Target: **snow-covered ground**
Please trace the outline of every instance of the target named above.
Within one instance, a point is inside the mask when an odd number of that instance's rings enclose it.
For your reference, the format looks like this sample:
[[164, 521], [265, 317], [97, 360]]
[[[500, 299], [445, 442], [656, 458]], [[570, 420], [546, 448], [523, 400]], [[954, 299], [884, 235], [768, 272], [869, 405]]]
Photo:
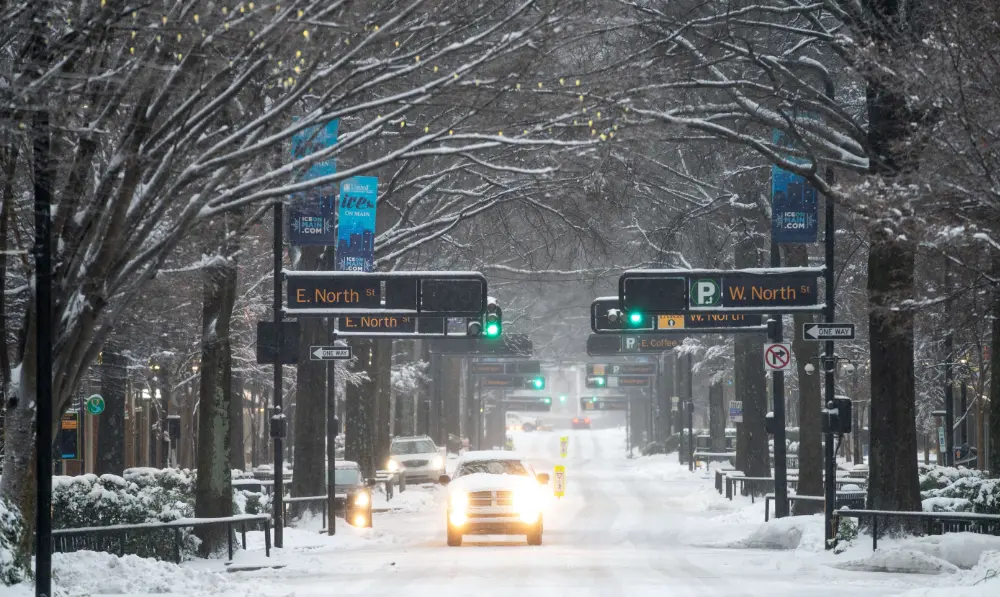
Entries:
[[[541, 471], [563, 463], [567, 471], [567, 497], [551, 500], [546, 509], [544, 546], [528, 548], [522, 537], [467, 537], [462, 548], [445, 547], [445, 492], [434, 486], [412, 487], [386, 504], [381, 496], [374, 506], [395, 508], [375, 514], [375, 529], [356, 529], [340, 524], [334, 537], [318, 534], [309, 523], [285, 531], [285, 548], [264, 559], [262, 535], [256, 533], [228, 570], [222, 561], [173, 564], [93, 553], [55, 554], [56, 583], [62, 595], [135, 595], [140, 594], [309, 596], [314, 595], [421, 596], [612, 596], [729, 597], [885, 597], [986, 597], [1000, 594], [1000, 577], [988, 578], [1000, 570], [1000, 539], [964, 534], [879, 542], [879, 551], [872, 553], [870, 539], [863, 536], [838, 554], [823, 550], [821, 516], [795, 517], [763, 523], [763, 503], [719, 497], [708, 471], [691, 472], [677, 464], [675, 455], [626, 459], [624, 432], [615, 430], [515, 433], [515, 446]], [[0, 596], [28, 597], [30, 585], [0, 590]], [[559, 435], [570, 435], [568, 458], [559, 459]]]

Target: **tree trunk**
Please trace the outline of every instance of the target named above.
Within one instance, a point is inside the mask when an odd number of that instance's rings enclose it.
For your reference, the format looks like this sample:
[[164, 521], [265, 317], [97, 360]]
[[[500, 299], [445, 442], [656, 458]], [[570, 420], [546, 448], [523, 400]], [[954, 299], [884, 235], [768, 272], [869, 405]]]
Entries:
[[714, 381], [709, 388], [709, 431], [711, 440], [711, 451], [721, 453], [726, 451], [725, 431], [726, 425], [726, 411], [724, 402], [723, 387], [721, 381]]
[[871, 352], [871, 447], [868, 507], [872, 509], [906, 511], [920, 511], [921, 507], [917, 466], [914, 456], [917, 452], [915, 413], [913, 311], [896, 309], [902, 299], [912, 295], [914, 270], [914, 246], [894, 238], [886, 238], [878, 231], [873, 236], [869, 253], [868, 269], [869, 317]]
[[105, 410], [98, 418], [98, 444], [96, 468], [96, 474], [101, 475], [105, 474], [122, 475], [125, 469], [125, 448], [124, 444], [125, 432], [124, 420], [125, 410], [125, 385], [126, 375], [125, 358], [118, 353], [118, 348], [110, 342], [105, 345], [102, 360], [101, 394], [105, 402]]
[[376, 381], [376, 413], [375, 458], [376, 468], [385, 468], [389, 457], [391, 422], [391, 370], [393, 343], [392, 339], [381, 339], [375, 341], [375, 357], [373, 365]]
[[[326, 491], [325, 448], [326, 379], [327, 369], [325, 362], [310, 360], [310, 346], [327, 345], [328, 334], [322, 318], [300, 318], [299, 358], [297, 368], [297, 384], [295, 404], [293, 437], [294, 443], [293, 473], [291, 491], [294, 497], [324, 495]], [[299, 504], [291, 511], [296, 512], [312, 511], [319, 513], [325, 504]]]
[[376, 469], [374, 449], [374, 416], [375, 389], [371, 373], [373, 357], [372, 340], [352, 340], [354, 356], [357, 360], [354, 366], [355, 370], [363, 371], [369, 374], [368, 380], [356, 386], [350, 384], [346, 385], [345, 418], [345, 460], [358, 462], [364, 477], [372, 477]]
[[195, 465], [195, 434], [196, 429], [194, 413], [194, 394], [191, 382], [185, 386], [183, 403], [181, 407], [181, 437], [179, 441], [180, 446], [179, 451], [179, 460], [181, 468], [193, 468]]
[[[821, 407], [822, 403], [821, 384], [822, 377], [817, 371], [810, 375], [804, 371], [808, 363], [819, 369], [818, 355], [821, 343], [803, 340], [801, 331], [804, 324], [813, 321], [813, 314], [800, 313], [793, 315], [792, 345], [799, 391], [799, 441], [798, 456], [799, 482], [796, 492], [803, 495], [824, 496], [824, 486]], [[808, 253], [805, 245], [786, 245], [784, 249], [787, 267], [808, 266]], [[794, 515], [814, 514], [823, 510], [823, 503], [796, 500], [792, 505]]]
[[[987, 443], [989, 448], [987, 466], [993, 477], [1000, 477], [1000, 287], [995, 287], [993, 294], [993, 318], [991, 326], [992, 336], [989, 356], [991, 377], [988, 419], [989, 431]], [[1000, 256], [994, 254], [993, 261], [993, 269], [994, 277], [1000, 273]], [[983, 453], [987, 447], [980, 444], [978, 450]], [[983, 425], [977, 421], [977, 428]]]
[[246, 457], [244, 423], [244, 387], [242, 378], [234, 375], [232, 382], [233, 399], [231, 401], [229, 415], [232, 440], [230, 469], [242, 471], [246, 469]]
[[[231, 517], [233, 501], [230, 470], [232, 438], [230, 422], [230, 405], [232, 401], [232, 360], [230, 340], [230, 326], [236, 291], [237, 271], [234, 263], [230, 261], [207, 269], [204, 284], [203, 311], [203, 336], [202, 341], [197, 469], [195, 496], [195, 517]], [[219, 552], [226, 544], [226, 529], [217, 527], [200, 527], [197, 533], [202, 542], [199, 552], [206, 557]]]

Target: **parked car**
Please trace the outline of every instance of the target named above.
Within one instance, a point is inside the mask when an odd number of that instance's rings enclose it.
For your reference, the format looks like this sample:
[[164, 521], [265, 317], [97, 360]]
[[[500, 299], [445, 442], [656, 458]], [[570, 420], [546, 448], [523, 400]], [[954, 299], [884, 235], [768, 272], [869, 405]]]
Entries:
[[445, 474], [445, 460], [440, 451], [431, 438], [426, 436], [395, 437], [390, 444], [390, 458], [386, 467], [391, 473], [404, 472], [408, 483], [437, 482], [441, 475]]
[[337, 460], [335, 466], [334, 474], [335, 500], [335, 510], [338, 515], [342, 515], [349, 524], [358, 527], [372, 527], [372, 501], [371, 488], [374, 484], [374, 480], [364, 480], [357, 462]]
[[548, 483], [550, 477], [544, 473], [537, 473], [525, 459], [510, 451], [481, 451], [467, 453], [460, 458], [453, 477], [441, 476], [441, 483], [448, 486], [448, 506], [446, 518], [447, 542], [448, 546], [461, 546], [464, 535], [484, 534], [525, 535], [529, 545], [541, 545], [543, 530], [542, 508], [546, 497], [541, 486]]
[[571, 422], [572, 426], [572, 429], [591, 429], [591, 421], [589, 417], [574, 417]]

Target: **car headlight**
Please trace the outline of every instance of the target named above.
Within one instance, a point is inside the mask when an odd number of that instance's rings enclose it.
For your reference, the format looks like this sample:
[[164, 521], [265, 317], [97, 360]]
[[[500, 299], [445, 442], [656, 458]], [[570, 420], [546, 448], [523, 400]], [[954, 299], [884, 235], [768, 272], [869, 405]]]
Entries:
[[451, 494], [450, 501], [450, 506], [452, 510], [465, 511], [468, 506], [468, 494], [460, 491]]
[[367, 492], [362, 492], [357, 494], [354, 500], [354, 506], [366, 507], [370, 502], [370, 498]]
[[541, 506], [542, 506], [540, 492], [534, 491], [517, 491], [514, 496], [514, 508], [519, 515], [522, 521], [529, 524], [537, 521], [540, 514]]
[[398, 472], [400, 467], [398, 463], [394, 460], [390, 459], [387, 464], [387, 470], [393, 473]]
[[444, 459], [440, 456], [436, 456], [432, 461], [432, 467], [436, 469], [440, 469], [444, 467]]

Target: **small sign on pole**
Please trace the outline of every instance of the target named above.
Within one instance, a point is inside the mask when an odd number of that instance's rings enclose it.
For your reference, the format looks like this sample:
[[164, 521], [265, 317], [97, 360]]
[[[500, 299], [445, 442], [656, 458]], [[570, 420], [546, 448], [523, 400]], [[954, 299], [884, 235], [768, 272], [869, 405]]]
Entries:
[[943, 426], [938, 428], [939, 452], [941, 454], [945, 454], [947, 449], [946, 446], [946, 440], [945, 429]]
[[842, 340], [851, 340], [855, 339], [855, 324], [851, 323], [804, 323], [802, 330], [802, 336], [804, 340], [811, 341]]
[[560, 454], [562, 458], [566, 458], [568, 453], [568, 444], [569, 436], [564, 436], [560, 438]]
[[352, 348], [349, 346], [310, 346], [310, 359], [322, 361], [335, 360], [347, 360], [352, 358]]
[[564, 497], [565, 493], [566, 480], [565, 469], [564, 465], [556, 465], [554, 468], [554, 495], [558, 498]]
[[105, 401], [102, 396], [96, 394], [89, 397], [86, 402], [86, 409], [89, 414], [94, 415], [100, 415], [105, 409]]
[[783, 371], [788, 368], [791, 362], [791, 348], [789, 344], [779, 343], [769, 343], [764, 345], [764, 363], [767, 370], [772, 371]]
[[729, 414], [730, 418], [733, 423], [743, 423], [743, 412], [742, 401], [729, 401]]
[[672, 396], [670, 400], [671, 400], [671, 411], [674, 412], [678, 412], [679, 410], [679, 406], [680, 398], [676, 396]]

